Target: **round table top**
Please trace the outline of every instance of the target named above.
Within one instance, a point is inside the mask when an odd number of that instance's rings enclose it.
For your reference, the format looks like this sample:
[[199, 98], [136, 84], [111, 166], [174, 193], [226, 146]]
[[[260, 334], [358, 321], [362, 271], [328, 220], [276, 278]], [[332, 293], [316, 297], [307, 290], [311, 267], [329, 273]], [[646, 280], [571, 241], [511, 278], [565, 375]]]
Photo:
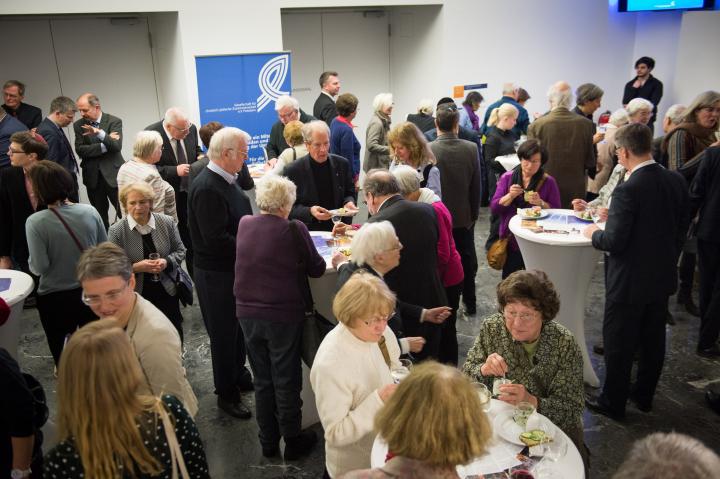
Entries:
[[546, 229], [568, 231], [568, 234], [556, 233], [535, 232], [528, 228], [523, 228], [521, 224], [523, 220], [522, 216], [516, 215], [510, 220], [509, 229], [517, 238], [521, 238], [536, 243], [561, 246], [592, 246], [592, 241], [582, 234], [583, 230], [593, 223], [580, 220], [575, 217], [573, 210], [565, 209], [550, 209], [542, 211], [546, 211], [550, 214], [547, 217], [536, 220], [537, 225], [542, 226]]
[[2, 291], [0, 291], [0, 297], [7, 302], [10, 307], [23, 300], [28, 296], [33, 289], [34, 283], [31, 276], [21, 271], [4, 269], [0, 269], [0, 284], [4, 283], [9, 279], [10, 281], [9, 288]]
[[332, 265], [333, 246], [328, 245], [324, 242], [332, 238], [332, 233], [327, 231], [321, 231], [311, 230], [309, 232], [312, 239], [319, 254], [322, 256], [326, 263], [326, 273], [336, 272]]
[[[519, 445], [513, 444], [503, 439], [497, 432], [493, 430], [493, 437], [489, 445], [488, 453], [467, 465], [457, 467], [458, 474], [462, 477], [500, 472], [514, 466], [519, 462], [514, 457], [524, 448]], [[584, 479], [584, 466], [580, 455], [576, 447], [567, 435], [556, 427], [556, 434], [561, 435], [563, 440], [568, 442], [567, 454], [556, 462], [555, 465], [564, 478]], [[388, 446], [378, 434], [375, 439], [371, 452], [371, 467], [376, 468], [381, 467], [386, 461]], [[502, 413], [514, 410], [512, 406], [502, 401], [493, 399], [491, 408], [487, 415], [493, 429], [495, 417]], [[545, 420], [549, 420], [540, 414]]]

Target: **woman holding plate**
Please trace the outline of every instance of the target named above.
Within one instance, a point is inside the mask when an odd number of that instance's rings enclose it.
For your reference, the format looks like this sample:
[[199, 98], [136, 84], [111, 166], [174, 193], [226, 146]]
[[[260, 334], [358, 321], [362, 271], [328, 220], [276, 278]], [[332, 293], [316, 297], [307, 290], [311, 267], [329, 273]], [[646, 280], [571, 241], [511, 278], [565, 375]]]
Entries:
[[514, 237], [510, 236], [509, 224], [510, 220], [516, 213], [518, 208], [548, 209], [560, 207], [560, 195], [556, 179], [544, 172], [542, 167], [547, 161], [547, 155], [539, 140], [526, 140], [518, 149], [517, 154], [520, 160], [520, 165], [502, 175], [497, 184], [497, 188], [491, 202], [491, 211], [500, 217], [500, 239], [509, 238], [507, 246], [507, 258], [503, 267], [502, 278], [504, 279], [513, 272], [524, 269], [524, 262], [518, 245]]

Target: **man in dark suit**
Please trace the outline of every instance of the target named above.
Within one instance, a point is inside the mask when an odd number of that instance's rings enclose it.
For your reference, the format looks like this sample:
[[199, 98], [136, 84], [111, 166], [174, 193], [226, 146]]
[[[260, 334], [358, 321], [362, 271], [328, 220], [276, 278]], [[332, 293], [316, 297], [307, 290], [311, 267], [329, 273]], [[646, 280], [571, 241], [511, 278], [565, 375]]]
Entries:
[[25, 86], [22, 82], [15, 80], [8, 80], [3, 87], [4, 103], [2, 106], [8, 114], [14, 117], [30, 129], [38, 127], [42, 120], [42, 113], [40, 108], [22, 102], [25, 92]]
[[8, 148], [10, 144], [10, 139], [13, 134], [17, 132], [26, 131], [27, 127], [18, 120], [5, 112], [3, 109], [0, 109], [0, 169], [6, 168], [11, 164], [8, 152]]
[[[384, 278], [391, 290], [395, 292], [399, 300], [429, 309], [447, 305], [447, 300], [437, 267], [437, 244], [439, 232], [437, 218], [431, 205], [405, 200], [401, 195], [396, 179], [386, 170], [370, 170], [365, 178], [363, 186], [363, 191], [371, 217], [368, 222], [388, 221], [392, 224], [403, 247], [398, 267], [387, 273]], [[427, 341], [422, 351], [415, 356], [421, 359], [439, 357], [441, 325], [427, 322], [409, 321], [403, 317], [403, 324], [406, 336], [422, 336]]]
[[90, 202], [98, 211], [107, 230], [109, 226], [108, 212], [109, 202], [113, 205], [117, 218], [122, 217], [118, 201], [117, 172], [124, 162], [121, 151], [122, 147], [122, 119], [102, 111], [98, 97], [91, 93], [85, 93], [79, 97], [76, 103], [82, 118], [74, 123], [75, 143], [75, 151], [81, 159], [83, 182], [86, 186]]
[[250, 418], [251, 412], [241, 401], [240, 391], [252, 390], [252, 378], [245, 366], [246, 354], [243, 334], [235, 315], [235, 300], [233, 291], [237, 228], [242, 215], [252, 215], [251, 202], [236, 181], [237, 175], [247, 158], [250, 135], [234, 127], [224, 127], [212, 136], [208, 153], [210, 162], [193, 181], [188, 196], [188, 206], [189, 228], [195, 250], [194, 263], [194, 278], [203, 319], [210, 338], [214, 383], [219, 408], [234, 417], [245, 419]]
[[339, 93], [341, 86], [337, 71], [325, 71], [320, 76], [319, 81], [321, 88], [321, 92], [314, 103], [313, 114], [317, 119], [324, 121], [329, 127], [332, 121], [338, 114], [337, 108], [335, 104], [335, 99]]
[[[443, 202], [451, 213], [453, 221], [453, 236], [456, 247], [460, 255], [464, 273], [462, 295], [466, 313], [472, 315], [476, 314], [476, 294], [475, 281], [478, 265], [474, 236], [474, 227], [478, 217], [481, 197], [481, 177], [480, 162], [477, 145], [475, 143], [458, 138], [459, 116], [456, 108], [440, 107], [437, 112], [435, 123], [440, 134], [437, 139], [429, 144], [437, 160], [443, 194]], [[457, 304], [451, 301], [450, 306], [457, 308]]]
[[[677, 289], [677, 260], [683, 244], [690, 218], [689, 200], [686, 182], [678, 173], [669, 171], [655, 162], [651, 155], [652, 132], [646, 125], [630, 124], [618, 130], [615, 137], [619, 162], [631, 173], [630, 178], [615, 188], [613, 193], [605, 231], [592, 224], [583, 233], [591, 239], [594, 247], [607, 252], [606, 299], [603, 327], [604, 353], [606, 376], [601, 394], [596, 398], [587, 398], [586, 405], [591, 410], [618, 420], [624, 418], [627, 399], [631, 399], [642, 412], [649, 412], [652, 408], [653, 396], [662, 371], [665, 352], [665, 323], [669, 296]], [[637, 377], [631, 387], [631, 371], [635, 352], [639, 353]]]
[[293, 162], [284, 168], [283, 175], [295, 183], [297, 190], [295, 203], [290, 213], [290, 219], [296, 219], [305, 223], [310, 230], [322, 230], [331, 231], [333, 227], [330, 210], [342, 207], [351, 210], [357, 210], [354, 200], [355, 191], [351, 168], [348, 160], [337, 155], [329, 154], [329, 129], [324, 122], [316, 120], [302, 126], [302, 132], [309, 154]]
[[43, 137], [48, 145], [48, 152], [47, 159], [56, 163], [64, 167], [72, 175], [74, 186], [74, 191], [69, 195], [69, 199], [73, 202], [79, 202], [79, 191], [77, 177], [79, 170], [76, 158], [69, 141], [62, 129], [69, 126], [73, 122], [77, 107], [73, 100], [63, 95], [52, 100], [50, 107], [50, 113], [40, 124], [37, 129], [37, 133]]
[[268, 142], [266, 146], [267, 159], [271, 160], [278, 157], [283, 151], [289, 147], [283, 136], [285, 125], [290, 122], [299, 120], [303, 123], [308, 123], [316, 119], [312, 116], [308, 115], [300, 109], [299, 102], [295, 98], [285, 95], [280, 97], [276, 100], [275, 107], [279, 120], [272, 126]]
[[146, 130], [159, 132], [163, 140], [162, 155], [156, 166], [164, 180], [171, 184], [175, 191], [178, 219], [178, 226], [182, 241], [186, 248], [186, 263], [189, 275], [193, 276], [194, 263], [193, 259], [194, 251], [191, 236], [188, 229], [188, 200], [190, 165], [195, 162], [202, 151], [198, 143], [198, 133], [196, 128], [179, 108], [174, 107], [167, 110], [163, 120], [147, 126]]

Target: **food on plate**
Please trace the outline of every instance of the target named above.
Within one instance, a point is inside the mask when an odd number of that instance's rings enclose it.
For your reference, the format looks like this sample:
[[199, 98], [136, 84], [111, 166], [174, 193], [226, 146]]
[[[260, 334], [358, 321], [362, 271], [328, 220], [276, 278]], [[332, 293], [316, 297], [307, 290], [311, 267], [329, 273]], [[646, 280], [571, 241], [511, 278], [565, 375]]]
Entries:
[[341, 216], [346, 214], [346, 210], [343, 206], [343, 208], [339, 208], [333, 211], [334, 214], [341, 215]]
[[538, 218], [542, 216], [542, 210], [539, 206], [535, 206], [535, 207], [523, 209], [522, 212], [523, 215], [530, 218]]
[[338, 251], [342, 253], [345, 256], [349, 258], [351, 255], [351, 248], [347, 247], [342, 247], [344, 248], [339, 248]]
[[534, 429], [536, 430], [527, 431], [520, 434], [519, 438], [521, 442], [530, 447], [545, 443], [551, 442], [553, 439], [542, 430]]
[[588, 221], [593, 221], [593, 219], [591, 211], [586, 209], [582, 211], [576, 212], [576, 217], [583, 220]]

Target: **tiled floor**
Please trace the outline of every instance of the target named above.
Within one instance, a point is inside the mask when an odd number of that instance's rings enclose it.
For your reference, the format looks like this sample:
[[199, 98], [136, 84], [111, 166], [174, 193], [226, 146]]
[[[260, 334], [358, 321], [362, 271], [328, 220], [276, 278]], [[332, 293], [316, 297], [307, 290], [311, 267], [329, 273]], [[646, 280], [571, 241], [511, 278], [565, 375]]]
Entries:
[[[678, 325], [667, 327], [668, 346], [664, 372], [658, 389], [653, 413], [645, 414], [629, 407], [627, 421], [620, 423], [584, 412], [585, 439], [592, 452], [592, 477], [599, 479], [609, 478], [623, 458], [633, 441], [653, 431], [678, 431], [697, 437], [713, 450], [720, 451], [720, 417], [705, 406], [702, 389], [709, 383], [720, 382], [720, 361], [699, 358], [694, 352], [699, 319], [679, 311], [672, 297], [671, 308]], [[254, 420], [244, 421], [233, 419], [218, 411], [213, 392], [209, 345], [198, 306], [185, 309], [186, 366], [190, 381], [199, 399], [200, 410], [196, 419], [204, 442], [212, 476], [219, 479], [242, 478], [314, 478], [322, 475], [324, 457], [322, 444], [305, 460], [285, 464], [279, 459], [269, 460], [262, 457], [257, 439], [257, 427]], [[52, 360], [35, 309], [25, 310], [20, 353], [21, 367], [37, 377], [45, 387], [53, 412], [55, 407], [56, 381], [53, 377]], [[484, 315], [495, 311], [495, 287], [500, 278], [499, 272], [488, 269], [481, 256], [477, 279], [478, 313], [476, 317], [458, 321], [458, 336], [462, 361], [474, 338]], [[586, 315], [586, 337], [590, 348], [600, 337], [604, 290], [601, 265], [597, 266], [590, 290]], [[476, 229], [478, 251], [482, 253], [487, 229], [487, 211]], [[601, 379], [605, 376], [602, 358], [591, 353], [591, 359]], [[315, 430], [322, 436], [322, 428], [316, 424]], [[246, 397], [247, 403], [254, 403], [251, 395]]]

